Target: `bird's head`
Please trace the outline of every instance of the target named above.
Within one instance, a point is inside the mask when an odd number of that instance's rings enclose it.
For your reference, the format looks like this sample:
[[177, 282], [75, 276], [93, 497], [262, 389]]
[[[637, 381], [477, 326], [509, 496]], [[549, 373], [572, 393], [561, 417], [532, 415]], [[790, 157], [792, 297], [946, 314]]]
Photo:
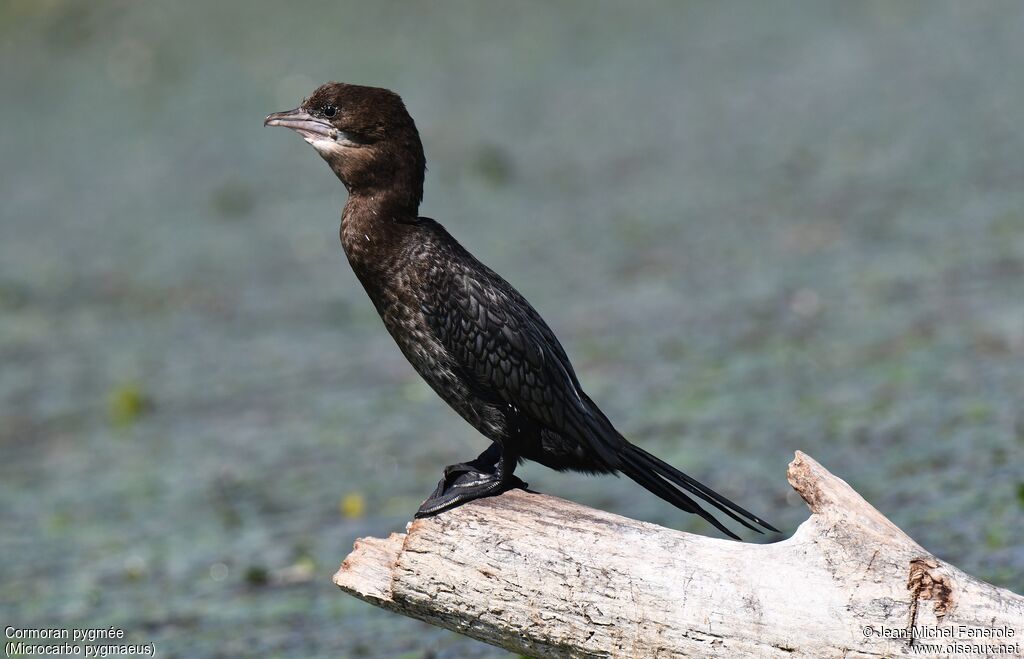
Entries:
[[265, 118], [264, 126], [284, 126], [295, 131], [316, 150], [353, 194], [400, 193], [414, 199], [417, 206], [422, 196], [422, 182], [425, 166], [423, 150], [415, 124], [398, 95], [386, 89], [331, 82], [320, 86], [294, 110], [274, 113]]

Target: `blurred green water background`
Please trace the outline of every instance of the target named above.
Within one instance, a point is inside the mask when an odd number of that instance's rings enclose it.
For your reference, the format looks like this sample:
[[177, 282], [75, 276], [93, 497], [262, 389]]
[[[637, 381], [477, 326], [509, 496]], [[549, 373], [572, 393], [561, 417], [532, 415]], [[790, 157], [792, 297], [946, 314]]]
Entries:
[[[470, 249], [524, 291], [561, 336], [589, 392], [628, 436], [791, 532], [808, 515], [783, 478], [794, 449], [803, 449], [844, 478], [920, 543], [977, 577], [1024, 591], [1024, 138], [1021, 128], [1024, 5], [1017, 3], [606, 3], [108, 2], [9, 0], [0, 5], [0, 502], [0, 621], [25, 627], [121, 626], [137, 642], [154, 641], [161, 656], [504, 657], [502, 651], [374, 609], [336, 591], [329, 578], [357, 536], [400, 530], [445, 465], [477, 454], [483, 441], [421, 383], [396, 350], [343, 259], [336, 232], [345, 191], [310, 148], [286, 131], [262, 129], [264, 114], [292, 107], [319, 83], [331, 79], [385, 86], [402, 93], [423, 134], [429, 166], [424, 214], [440, 219]], [[711, 534], [710, 527], [667, 506], [626, 480], [558, 475], [530, 464], [521, 473], [536, 489], [677, 528]]]

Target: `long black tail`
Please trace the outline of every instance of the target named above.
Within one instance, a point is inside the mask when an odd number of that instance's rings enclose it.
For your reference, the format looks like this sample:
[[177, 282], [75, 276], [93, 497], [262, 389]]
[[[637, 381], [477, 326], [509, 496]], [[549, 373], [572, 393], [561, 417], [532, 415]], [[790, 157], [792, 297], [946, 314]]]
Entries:
[[684, 490], [710, 504], [744, 526], [759, 533], [763, 532], [749, 522], [757, 524], [770, 531], [779, 532], [776, 528], [719, 494], [653, 455], [638, 447], [627, 442], [619, 451], [620, 471], [652, 493], [681, 509], [698, 515], [733, 539], [741, 539], [689, 496], [680, 490]]

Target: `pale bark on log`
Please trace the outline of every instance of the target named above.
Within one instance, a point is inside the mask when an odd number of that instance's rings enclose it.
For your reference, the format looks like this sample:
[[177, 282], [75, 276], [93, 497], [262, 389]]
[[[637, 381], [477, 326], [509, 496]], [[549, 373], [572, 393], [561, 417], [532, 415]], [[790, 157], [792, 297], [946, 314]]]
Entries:
[[[694, 535], [618, 516], [546, 495], [517, 491], [467, 504], [436, 517], [412, 521], [405, 534], [360, 539], [333, 579], [341, 589], [373, 604], [533, 657], [644, 657], [699, 656], [814, 657], [949, 656], [959, 642], [963, 656], [1018, 656], [1024, 648], [1024, 597], [981, 581], [931, 555], [871, 506], [847, 484], [799, 451], [789, 467], [789, 481], [813, 512], [790, 539], [767, 545], [746, 544]], [[929, 639], [885, 638], [914, 628], [952, 636]]]

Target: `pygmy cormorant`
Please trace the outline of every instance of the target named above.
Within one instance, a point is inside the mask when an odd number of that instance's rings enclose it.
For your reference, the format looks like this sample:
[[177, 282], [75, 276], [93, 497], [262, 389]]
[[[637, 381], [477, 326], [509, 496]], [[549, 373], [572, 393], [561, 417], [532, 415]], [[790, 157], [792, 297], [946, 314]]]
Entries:
[[750, 529], [757, 530], [750, 522], [775, 531], [769, 524], [651, 454], [627, 441], [583, 390], [561, 345], [547, 324], [516, 289], [464, 249], [437, 221], [419, 216], [426, 161], [418, 132], [400, 97], [389, 90], [333, 82], [321, 86], [295, 110], [268, 115], [264, 125], [289, 127], [303, 137], [324, 159], [348, 190], [339, 235], [347, 258], [400, 350], [437, 394], [493, 443], [472, 462], [448, 466], [435, 491], [421, 506], [416, 516], [430, 516], [474, 499], [525, 486], [513, 473], [518, 462], [527, 458], [556, 470], [625, 474], [651, 492], [683, 510], [697, 514], [731, 537], [738, 538], [687, 494], [698, 497]]

